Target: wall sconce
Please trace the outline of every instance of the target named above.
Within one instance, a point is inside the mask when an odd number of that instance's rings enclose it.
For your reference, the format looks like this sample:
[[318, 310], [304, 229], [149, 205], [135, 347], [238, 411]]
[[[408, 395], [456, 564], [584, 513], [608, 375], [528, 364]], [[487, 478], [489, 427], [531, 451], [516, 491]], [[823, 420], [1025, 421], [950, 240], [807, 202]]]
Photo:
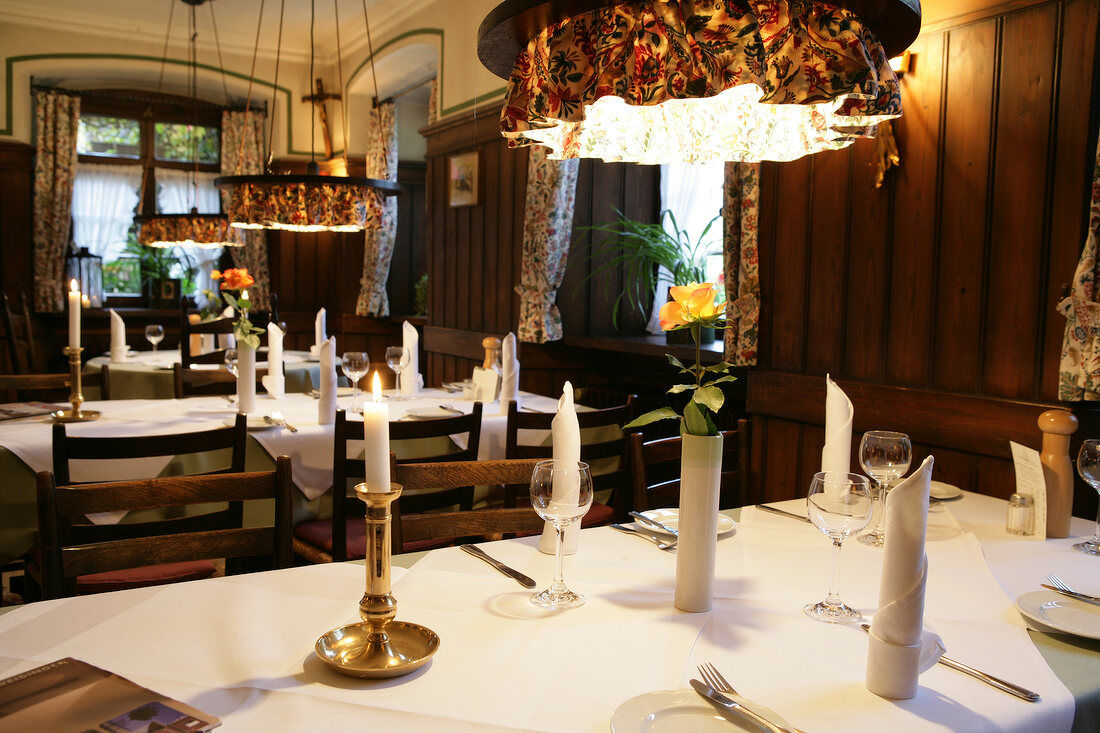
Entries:
[[899, 76], [909, 71], [910, 63], [912, 54], [909, 50], [905, 50], [901, 55], [890, 58], [889, 63], [895, 74]]

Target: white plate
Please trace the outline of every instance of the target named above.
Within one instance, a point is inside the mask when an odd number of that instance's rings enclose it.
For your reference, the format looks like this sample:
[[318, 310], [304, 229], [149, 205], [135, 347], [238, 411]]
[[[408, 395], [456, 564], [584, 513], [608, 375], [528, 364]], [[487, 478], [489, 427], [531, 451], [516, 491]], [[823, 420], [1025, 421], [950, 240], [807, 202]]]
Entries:
[[1020, 596], [1016, 601], [1017, 608], [1028, 618], [1044, 626], [1060, 631], [1087, 638], [1100, 640], [1100, 607], [1074, 599], [1049, 591], [1034, 591]]
[[[683, 689], [650, 692], [627, 700], [617, 708], [610, 720], [612, 733], [721, 733], [739, 729], [756, 733], [761, 730], [748, 721], [736, 722], [725, 719], [707, 702], [692, 690]], [[750, 707], [783, 727], [788, 727], [787, 723], [772, 711], [755, 704], [749, 703]], [[742, 698], [730, 695], [736, 701], [746, 703]]]
[[[670, 528], [678, 530], [678, 509], [672, 508], [666, 508], [641, 512], [642, 515], [653, 520], [664, 524]], [[732, 531], [736, 525], [735, 521], [730, 517], [724, 514], [718, 514], [717, 530], [719, 535]], [[662, 532], [654, 527], [644, 526], [645, 529], [657, 532]]]
[[[263, 416], [255, 415], [248, 415], [247, 420], [247, 431], [258, 431], [271, 429], [280, 426], [271, 424], [265, 421]], [[235, 418], [225, 422], [224, 425], [232, 428], [235, 424]]]
[[963, 495], [961, 489], [953, 485], [933, 480], [930, 483], [930, 494], [932, 498], [943, 501], [948, 501], [961, 498]]
[[439, 407], [423, 407], [419, 408], [412, 408], [407, 411], [404, 417], [407, 419], [433, 419], [449, 417], [457, 417], [459, 413]]

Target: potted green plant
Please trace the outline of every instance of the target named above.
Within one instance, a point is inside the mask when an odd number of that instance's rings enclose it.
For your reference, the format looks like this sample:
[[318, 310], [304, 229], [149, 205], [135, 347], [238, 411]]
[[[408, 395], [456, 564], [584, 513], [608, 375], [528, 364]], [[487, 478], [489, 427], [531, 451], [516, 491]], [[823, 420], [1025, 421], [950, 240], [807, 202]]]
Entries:
[[[624, 300], [648, 318], [653, 305], [661, 267], [671, 275], [670, 286], [683, 286], [706, 281], [706, 258], [718, 252], [718, 248], [707, 244], [707, 236], [714, 224], [722, 219], [719, 215], [710, 221], [693, 243], [687, 232], [679, 226], [670, 210], [661, 211], [660, 222], [654, 223], [631, 219], [615, 208], [618, 219], [614, 222], [588, 227], [578, 227], [578, 231], [600, 232], [609, 235], [592, 244], [590, 257], [605, 254], [610, 258], [590, 274], [589, 278], [616, 271], [621, 267], [624, 285], [614, 304], [613, 323], [617, 327], [620, 306]], [[690, 342], [686, 330], [668, 331], [666, 336], [670, 342]], [[713, 342], [714, 330], [705, 327], [700, 335], [703, 343]]]
[[132, 233], [127, 241], [125, 251], [135, 256], [138, 261], [143, 292], [148, 296], [151, 308], [175, 308], [179, 306], [183, 280], [193, 280], [193, 266], [188, 256], [177, 247], [151, 247], [139, 243]]

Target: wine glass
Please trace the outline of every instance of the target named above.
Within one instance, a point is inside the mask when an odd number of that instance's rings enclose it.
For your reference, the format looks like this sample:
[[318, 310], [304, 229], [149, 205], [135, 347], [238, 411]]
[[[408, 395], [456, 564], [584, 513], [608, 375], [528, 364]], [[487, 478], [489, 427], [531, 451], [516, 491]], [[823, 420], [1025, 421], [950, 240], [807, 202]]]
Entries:
[[593, 485], [588, 463], [557, 460], [546, 460], [536, 463], [530, 482], [531, 504], [540, 517], [554, 525], [556, 532], [556, 569], [554, 581], [548, 588], [531, 595], [531, 604], [548, 609], [566, 609], [584, 605], [584, 596], [569, 590], [563, 581], [564, 537], [566, 527], [580, 520], [587, 512], [593, 502]]
[[[1100, 493], [1100, 439], [1088, 439], [1083, 442], [1077, 457], [1077, 469], [1082, 479]], [[1100, 509], [1098, 509], [1097, 525], [1092, 537], [1086, 541], [1072, 545], [1073, 549], [1085, 554], [1100, 555]]]
[[877, 489], [875, 493], [876, 516], [873, 530], [857, 539], [863, 544], [879, 547], [883, 546], [885, 538], [885, 502], [890, 486], [907, 472], [911, 464], [912, 450], [909, 437], [903, 433], [876, 430], [864, 432], [859, 449], [859, 459], [861, 467], [875, 482]]
[[815, 620], [832, 623], [857, 623], [863, 618], [860, 612], [842, 603], [839, 596], [839, 554], [843, 540], [866, 527], [872, 516], [873, 502], [868, 479], [862, 475], [839, 472], [819, 472], [814, 475], [807, 497], [807, 509], [810, 520], [820, 531], [830, 537], [833, 544], [831, 578], [827, 597], [821, 602], [805, 605], [803, 612]]
[[342, 359], [342, 368], [345, 375], [351, 380], [353, 388], [352, 408], [352, 412], [357, 412], [356, 408], [359, 398], [359, 380], [363, 378], [369, 370], [370, 361], [367, 353], [358, 351], [343, 352]]
[[239, 357], [237, 349], [226, 349], [224, 355], [224, 365], [228, 372], [232, 374], [235, 378], [239, 377], [238, 359]]
[[152, 349], [154, 353], [157, 351], [157, 346], [165, 337], [164, 327], [161, 325], [147, 325], [145, 328], [145, 337], [152, 345]]
[[401, 372], [408, 366], [410, 359], [410, 355], [409, 350], [401, 346], [394, 346], [392, 347], [387, 347], [385, 355], [387, 366], [395, 373], [395, 395], [394, 399], [401, 399], [396, 396], [400, 389], [400, 378]]

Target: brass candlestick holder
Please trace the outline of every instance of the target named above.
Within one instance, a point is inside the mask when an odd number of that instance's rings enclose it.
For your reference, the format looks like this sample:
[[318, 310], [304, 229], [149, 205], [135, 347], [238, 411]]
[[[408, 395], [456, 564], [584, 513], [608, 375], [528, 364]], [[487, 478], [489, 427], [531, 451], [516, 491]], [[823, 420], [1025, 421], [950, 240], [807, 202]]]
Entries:
[[96, 420], [101, 416], [99, 411], [81, 409], [84, 399], [82, 392], [82, 367], [80, 354], [83, 350], [82, 346], [76, 348], [65, 346], [62, 351], [69, 357], [70, 373], [70, 400], [73, 409], [54, 411], [51, 415], [56, 422], [78, 422]]
[[317, 640], [314, 650], [318, 657], [333, 669], [345, 675], [367, 678], [395, 677], [409, 673], [429, 661], [439, 647], [439, 637], [434, 631], [420, 625], [395, 621], [397, 603], [391, 592], [391, 561], [390, 532], [392, 516], [389, 506], [401, 495], [402, 487], [392, 483], [389, 491], [369, 491], [366, 482], [355, 486], [356, 495], [366, 504], [366, 591], [359, 604], [359, 612], [364, 622], [333, 629]]

